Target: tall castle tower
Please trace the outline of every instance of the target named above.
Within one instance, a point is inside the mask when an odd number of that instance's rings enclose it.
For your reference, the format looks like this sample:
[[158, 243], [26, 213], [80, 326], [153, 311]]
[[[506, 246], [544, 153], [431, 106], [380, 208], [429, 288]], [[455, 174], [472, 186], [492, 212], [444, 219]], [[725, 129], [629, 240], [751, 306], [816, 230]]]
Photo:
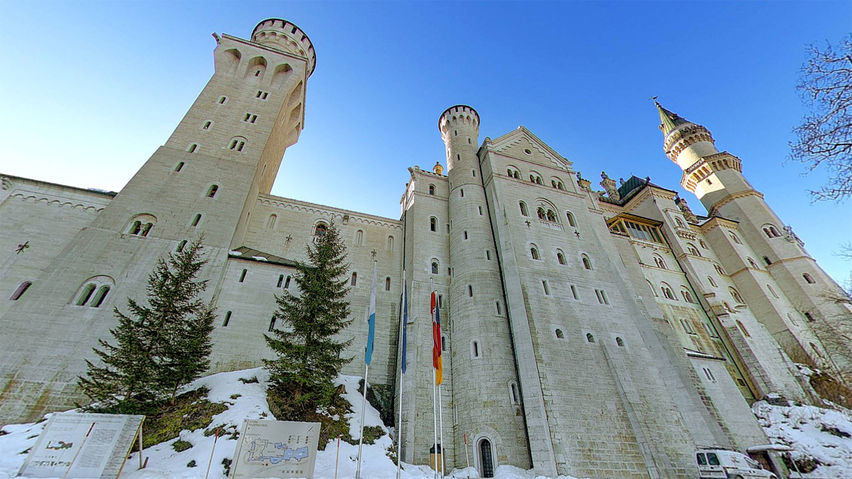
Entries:
[[309, 38], [294, 24], [277, 18], [259, 22], [250, 41], [227, 35], [217, 36], [214, 74], [167, 141], [146, 162], [92, 222], [78, 231], [32, 282], [30, 294], [43, 300], [12, 302], [0, 319], [0, 326], [20, 337], [39, 338], [27, 346], [27, 354], [21, 354], [20, 344], [0, 342], [0, 363], [25, 381], [9, 380], [0, 403], [0, 417], [38, 418], [44, 411], [62, 409], [79, 400], [76, 377], [85, 373], [85, 363], [78, 358], [91, 358], [98, 338], [107, 338], [114, 323], [113, 305], [123, 309], [125, 298], [136, 297], [145, 291], [147, 277], [161, 257], [203, 234], [209, 262], [200, 275], [209, 281], [208, 296], [220, 289], [229, 250], [241, 243], [258, 193], [269, 193], [286, 147], [295, 143], [303, 126], [305, 85], [315, 66], [316, 56]]
[[452, 272], [450, 286], [450, 313], [453, 388], [453, 402], [458, 412], [458, 425], [455, 429], [455, 444], [462, 444], [462, 434], [466, 432], [477, 451], [477, 459], [493, 450], [502, 456], [493, 458], [493, 463], [530, 464], [523, 425], [517, 421], [506, 421], [517, 414], [511, 402], [493, 399], [506, 397], [512, 387], [517, 395], [517, 375], [511, 333], [507, 322], [501, 311], [504, 298], [502, 282], [496, 251], [477, 150], [480, 119], [478, 113], [470, 106], [456, 105], [443, 112], [438, 124], [446, 149], [449, 185], [449, 253]]
[[[827, 346], [828, 358], [816, 344], [795, 331], [804, 325], [812, 329], [823, 342], [840, 331], [849, 332], [852, 327], [852, 309], [839, 286], [819, 267], [789, 226], [785, 225], [764, 200], [763, 194], [755, 190], [742, 174], [741, 160], [728, 152], [719, 152], [709, 130], [677, 115], [655, 102], [660, 118], [666, 155], [683, 170], [682, 186], [697, 196], [711, 216], [719, 216], [737, 221], [744, 240], [759, 258], [746, 257], [737, 253], [741, 239], [735, 234], [719, 239], [729, 244], [719, 246], [729, 250], [724, 266], [760, 319], [790, 356], [797, 357], [804, 353], [822, 367], [837, 367], [848, 372], [852, 357], [852, 346], [848, 344]], [[763, 279], [767, 273], [776, 281], [794, 312], [786, 311], [779, 304], [778, 297]]]

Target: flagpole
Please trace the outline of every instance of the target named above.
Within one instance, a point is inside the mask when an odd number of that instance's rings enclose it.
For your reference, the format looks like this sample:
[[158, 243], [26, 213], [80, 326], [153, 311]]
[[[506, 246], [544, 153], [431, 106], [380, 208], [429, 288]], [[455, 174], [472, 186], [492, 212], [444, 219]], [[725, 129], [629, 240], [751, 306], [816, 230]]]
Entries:
[[365, 413], [367, 404], [366, 395], [366, 391], [368, 384], [368, 372], [373, 350], [375, 319], [376, 285], [377, 277], [377, 262], [375, 258], [376, 253], [373, 249], [372, 254], [374, 263], [374, 267], [368, 311], [368, 335], [367, 344], [365, 348], [365, 367], [361, 415], [357, 465], [355, 478], [360, 479], [361, 475], [363, 436]]
[[442, 404], [442, 385], [439, 385], [437, 389], [438, 389], [438, 400], [439, 422], [440, 443], [441, 447], [441, 471], [440, 475], [441, 479], [443, 479], [445, 473], [445, 469], [443, 453], [444, 442], [443, 433], [443, 427]]
[[365, 363], [364, 383], [363, 390], [362, 407], [360, 421], [360, 427], [357, 465], [355, 478], [360, 479], [361, 475], [362, 452], [365, 412], [367, 403], [366, 398], [367, 378], [369, 365]]
[[433, 449], [436, 461], [435, 466], [433, 477], [437, 478], [438, 474], [437, 473], [438, 468], [437, 459], [438, 449], [437, 426], [436, 401], [436, 375], [434, 367], [432, 370], [432, 375], [433, 379], [432, 383], [433, 395], [433, 432]]

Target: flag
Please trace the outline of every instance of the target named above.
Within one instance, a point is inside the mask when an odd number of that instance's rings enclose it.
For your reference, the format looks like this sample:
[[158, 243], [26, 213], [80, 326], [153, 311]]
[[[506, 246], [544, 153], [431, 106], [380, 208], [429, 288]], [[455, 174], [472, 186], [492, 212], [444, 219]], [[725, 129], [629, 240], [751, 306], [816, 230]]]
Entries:
[[375, 326], [376, 302], [377, 273], [376, 268], [376, 264], [374, 261], [374, 272], [372, 280], [370, 299], [368, 313], [368, 336], [365, 354], [365, 364], [370, 366], [373, 351]]
[[403, 271], [403, 287], [404, 285], [402, 303], [403, 301], [402, 310], [402, 335], [401, 358], [401, 371], [404, 375], [406, 371], [406, 354], [407, 332], [408, 313], [407, 302], [407, 287], [405, 271]]
[[431, 294], [431, 310], [433, 329], [433, 366], [435, 369], [435, 385], [442, 385], [442, 362], [441, 353], [442, 349], [441, 340], [440, 319], [439, 308], [437, 300], [437, 294], [434, 290]]

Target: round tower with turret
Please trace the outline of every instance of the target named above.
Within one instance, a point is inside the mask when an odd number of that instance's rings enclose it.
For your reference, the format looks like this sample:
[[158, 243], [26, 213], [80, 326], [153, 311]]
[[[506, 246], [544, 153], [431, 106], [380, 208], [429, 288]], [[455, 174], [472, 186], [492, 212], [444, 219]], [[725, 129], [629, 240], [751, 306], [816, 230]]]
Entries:
[[[467, 105], [456, 105], [445, 110], [440, 117], [438, 125], [446, 147], [449, 188], [449, 246], [451, 271], [449, 321], [452, 362], [452, 402], [455, 414], [454, 443], [461, 449], [464, 434], [473, 448], [476, 467], [485, 478], [499, 464], [530, 465], [525, 432], [518, 422], [505, 419], [521, 414], [519, 401], [502, 400], [514, 394], [520, 399], [510, 330], [505, 313], [503, 289], [477, 151], [479, 114]], [[456, 456], [456, 466], [465, 466], [459, 459], [465, 456], [460, 449]]]
[[[718, 152], [709, 129], [682, 118], [655, 102], [660, 118], [660, 128], [664, 136], [663, 148], [667, 156], [683, 170], [682, 185], [697, 196], [711, 216], [719, 216], [739, 222], [738, 230], [757, 258], [748, 257], [736, 234], [720, 236], [728, 244], [721, 247], [736, 253], [727, 255], [725, 269], [732, 271], [731, 276], [750, 304], [757, 306], [762, 312], [759, 317], [788, 354], [795, 357], [804, 352], [823, 367], [834, 367], [822, 361], [822, 354], [810, 335], [794, 334], [801, 324], [808, 325], [813, 332], [822, 329], [849, 332], [852, 315], [844, 305], [842, 290], [803, 248], [803, 244], [789, 226], [785, 225], [764, 199], [764, 195], [753, 188], [743, 175], [740, 159], [726, 151]], [[788, 302], [796, 310], [790, 311], [779, 304], [779, 297], [764, 293], [765, 274], [770, 275], [781, 288]], [[849, 371], [852, 364], [852, 346], [840, 345], [831, 351], [836, 363], [842, 364], [839, 369]], [[831, 347], [822, 337], [824, 347]]]

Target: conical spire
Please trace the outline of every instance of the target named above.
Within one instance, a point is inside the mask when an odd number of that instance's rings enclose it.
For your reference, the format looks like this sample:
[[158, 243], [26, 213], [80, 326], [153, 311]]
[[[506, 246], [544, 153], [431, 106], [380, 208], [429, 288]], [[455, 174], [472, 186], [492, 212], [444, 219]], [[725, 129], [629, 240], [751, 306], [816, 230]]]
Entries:
[[667, 135], [679, 126], [690, 123], [689, 121], [682, 118], [676, 114], [666, 109], [659, 104], [655, 99], [654, 102], [659, 114], [661, 123], [659, 127], [665, 136]]

